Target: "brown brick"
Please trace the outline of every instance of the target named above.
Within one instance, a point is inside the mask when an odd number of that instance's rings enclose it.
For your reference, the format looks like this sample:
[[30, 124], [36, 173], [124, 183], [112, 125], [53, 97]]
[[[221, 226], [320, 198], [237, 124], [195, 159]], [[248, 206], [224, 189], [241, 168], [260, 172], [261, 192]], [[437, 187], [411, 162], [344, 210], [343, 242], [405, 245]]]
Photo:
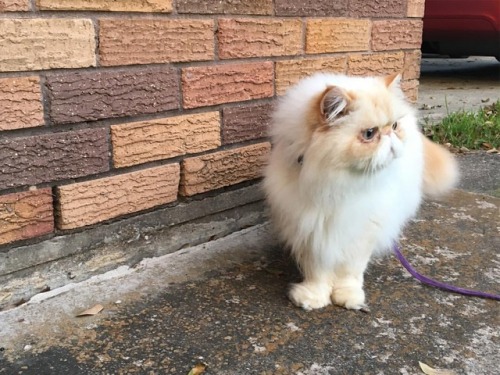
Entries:
[[18, 186], [34, 185], [39, 183], [79, 177], [107, 171], [109, 166], [107, 130], [100, 128], [68, 132], [0, 140], [0, 190]]
[[266, 162], [270, 148], [270, 144], [266, 142], [236, 149], [228, 150], [191, 158], [185, 159], [182, 164], [182, 172], [180, 193], [186, 196], [190, 196], [201, 193], [261, 177], [263, 167]]
[[51, 121], [58, 124], [97, 120], [106, 118], [130, 116], [141, 114], [155, 113], [179, 108], [179, 94], [178, 73], [174, 69], [162, 67], [154, 68], [141, 68], [125, 69], [117, 71], [98, 71], [66, 73], [48, 76], [46, 81], [49, 99], [49, 112]]
[[39, 126], [43, 124], [43, 109], [41, 99], [40, 83], [38, 77], [19, 77], [15, 78], [10, 78], [0, 79], [0, 131], [5, 130], [9, 130]]
[[223, 19], [219, 20], [218, 27], [219, 57], [223, 59], [268, 56], [275, 56], [294, 55], [302, 53], [302, 21], [299, 19], [260, 19], [240, 18], [238, 19]]
[[424, 15], [425, 4], [425, 0], [408, 0], [407, 7], [407, 17], [411, 17], [422, 18]]
[[326, 72], [345, 73], [347, 60], [346, 56], [338, 56], [340, 57], [316, 58], [312, 58], [296, 60], [280, 61], [276, 62], [276, 91], [277, 95], [283, 95], [288, 88], [298, 82], [300, 79], [319, 71]]
[[228, 144], [246, 141], [248, 140], [261, 138], [267, 136], [267, 131], [271, 121], [271, 116], [274, 105], [271, 102], [262, 104], [240, 105], [236, 107], [224, 108], [223, 113], [223, 121], [222, 136], [224, 144]]
[[114, 0], [63, 0], [36, 0], [37, 7], [42, 10], [62, 10], [85, 11], [109, 11], [132, 12], [172, 12], [172, 0], [122, 0], [118, 1]]
[[50, 19], [0, 19], [0, 28], [2, 36], [0, 40], [0, 71], [22, 71], [61, 68], [75, 68], [95, 66], [96, 62], [95, 50], [96, 46], [94, 28], [92, 21], [88, 19]]
[[50, 233], [54, 230], [54, 222], [52, 204], [52, 192], [50, 188], [44, 188], [46, 189], [36, 190], [0, 196], [0, 228], [0, 245], [20, 240], [28, 239]]
[[304, 17], [309, 16], [332, 17], [341, 17], [347, 15], [347, 10], [348, 0], [338, 0], [334, 1], [328, 0], [316, 0], [312, 1], [296, 0], [275, 0], [276, 15], [281, 16], [297, 16]]
[[354, 54], [349, 56], [348, 63], [348, 74], [356, 76], [373, 76], [397, 73], [402, 73], [404, 68], [404, 52], [395, 52], [391, 53], [361, 54]]
[[352, 17], [378, 18], [393, 17], [405, 17], [405, 10], [406, 0], [350, 0], [349, 5], [349, 15]]
[[99, 33], [100, 39], [99, 47], [100, 63], [105, 66], [174, 62], [212, 60], [214, 56], [214, 20], [184, 19], [107, 19], [99, 21], [100, 27]]
[[191, 0], [176, 0], [178, 14], [179, 13], [212, 14], [236, 14], [271, 15], [273, 11], [273, 0], [253, 0], [249, 1], [247, 0], [199, 0], [195, 1]]
[[371, 24], [369, 20], [363, 19], [311, 19], [307, 21], [306, 42], [306, 51], [308, 54], [350, 51], [364, 51], [369, 49], [370, 43], [370, 28]]
[[219, 104], [224, 103], [243, 101], [260, 98], [273, 96], [274, 92], [273, 75], [273, 62], [259, 62], [257, 63], [235, 64], [229, 64], [213, 66], [186, 68], [182, 70], [183, 94], [183, 103], [185, 108], [192, 108]]
[[422, 21], [418, 20], [382, 20], [378, 21], [373, 21], [372, 32], [372, 49], [375, 51], [391, 50], [410, 49], [419, 49], [421, 44], [422, 36]]
[[112, 133], [113, 155], [115, 167], [120, 167], [138, 164], [156, 160], [165, 159], [185, 154], [205, 151], [216, 148], [221, 145], [220, 134], [220, 117], [219, 112], [204, 113], [180, 116], [113, 126], [111, 128]]
[[57, 192], [59, 200], [57, 225], [59, 229], [71, 229], [97, 223], [120, 216], [133, 213], [175, 201], [177, 197], [180, 170], [178, 164], [170, 164], [162, 166], [110, 177], [57, 187]]
[[0, 12], [19, 11], [29, 11], [30, 9], [30, 4], [29, 0], [0, 0]]
[[419, 82], [416, 78], [412, 80], [404, 81], [401, 82], [401, 87], [407, 98], [411, 103], [416, 103], [418, 99], [418, 90]]
[[421, 51], [419, 50], [412, 51], [405, 51], [405, 58], [403, 78], [406, 80], [417, 79], [420, 77], [420, 73]]

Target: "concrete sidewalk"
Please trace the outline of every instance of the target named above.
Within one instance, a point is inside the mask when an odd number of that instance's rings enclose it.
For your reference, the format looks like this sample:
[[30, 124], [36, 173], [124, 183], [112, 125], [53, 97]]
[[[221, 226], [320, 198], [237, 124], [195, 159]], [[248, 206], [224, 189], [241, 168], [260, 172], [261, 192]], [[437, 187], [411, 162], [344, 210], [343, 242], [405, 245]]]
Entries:
[[[198, 360], [208, 365], [207, 374], [419, 374], [418, 361], [437, 367], [453, 369], [459, 374], [495, 374], [500, 362], [500, 304], [494, 301], [460, 296], [424, 286], [409, 276], [394, 257], [380, 259], [371, 266], [366, 278], [366, 290], [372, 311], [369, 315], [332, 306], [318, 311], [306, 312], [294, 307], [285, 296], [288, 283], [299, 279], [295, 266], [283, 255], [265, 224], [236, 233], [225, 238], [162, 257], [143, 261], [135, 268], [122, 267], [112, 272], [69, 287], [42, 294], [20, 307], [0, 313], [1, 360], [0, 374], [186, 374]], [[500, 274], [500, 223], [499, 218], [500, 198], [458, 191], [444, 202], [428, 202], [405, 232], [401, 247], [412, 263], [424, 274], [454, 284], [498, 293]], [[104, 310], [96, 316], [76, 318], [77, 313], [96, 304], [103, 304]]]

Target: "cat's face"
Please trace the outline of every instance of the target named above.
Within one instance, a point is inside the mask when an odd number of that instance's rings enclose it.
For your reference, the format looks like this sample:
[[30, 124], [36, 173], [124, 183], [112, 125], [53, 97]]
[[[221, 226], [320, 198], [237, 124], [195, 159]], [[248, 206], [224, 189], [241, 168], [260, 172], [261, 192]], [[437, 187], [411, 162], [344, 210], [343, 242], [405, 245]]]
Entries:
[[349, 90], [335, 86], [327, 88], [313, 103], [309, 124], [312, 134], [310, 153], [322, 163], [334, 164], [336, 168], [345, 168], [361, 172], [372, 173], [383, 168], [402, 155], [406, 140], [405, 126], [408, 120], [408, 116], [413, 116], [397, 93], [398, 76], [390, 76], [375, 82], [370, 82], [371, 86], [361, 90]]

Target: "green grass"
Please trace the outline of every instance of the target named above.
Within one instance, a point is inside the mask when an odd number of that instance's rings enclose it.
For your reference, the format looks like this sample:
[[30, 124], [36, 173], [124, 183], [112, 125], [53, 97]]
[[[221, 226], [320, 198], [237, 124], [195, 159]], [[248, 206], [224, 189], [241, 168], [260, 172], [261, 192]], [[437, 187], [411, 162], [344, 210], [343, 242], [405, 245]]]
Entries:
[[481, 109], [477, 112], [458, 112], [449, 114], [436, 125], [424, 125], [424, 132], [429, 138], [438, 143], [444, 144], [449, 143], [456, 148], [460, 148], [464, 147], [470, 150], [476, 150], [481, 149], [486, 150], [495, 148], [500, 150], [500, 100], [492, 104]]

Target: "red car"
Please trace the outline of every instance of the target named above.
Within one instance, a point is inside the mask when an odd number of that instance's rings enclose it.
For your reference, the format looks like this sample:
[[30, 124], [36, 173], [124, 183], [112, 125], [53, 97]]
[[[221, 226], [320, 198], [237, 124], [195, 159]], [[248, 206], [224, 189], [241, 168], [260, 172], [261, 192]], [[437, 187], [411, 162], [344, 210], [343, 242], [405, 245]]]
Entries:
[[500, 0], [426, 0], [423, 30], [423, 37], [422, 52], [427, 53], [434, 53], [456, 57], [464, 57], [472, 55], [483, 56], [495, 56], [500, 62]]

